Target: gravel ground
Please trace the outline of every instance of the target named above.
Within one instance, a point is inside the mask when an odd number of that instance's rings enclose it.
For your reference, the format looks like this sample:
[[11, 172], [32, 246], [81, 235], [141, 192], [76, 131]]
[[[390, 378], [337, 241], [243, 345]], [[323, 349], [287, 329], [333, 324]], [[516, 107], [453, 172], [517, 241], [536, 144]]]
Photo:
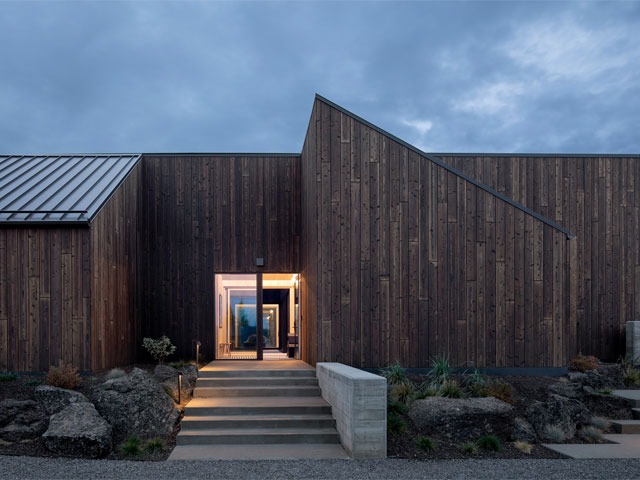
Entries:
[[274, 478], [349, 479], [419, 479], [427, 478], [450, 479], [516, 479], [523, 478], [566, 479], [625, 479], [640, 478], [640, 460], [557, 460], [544, 459], [522, 460], [518, 459], [502, 460], [444, 460], [422, 461], [400, 460], [366, 461], [341, 460], [255, 461], [197, 461], [141, 462], [105, 460], [52, 459], [45, 458], [0, 456], [0, 479], [106, 478], [111, 479], [151, 479], [178, 478], [182, 480], [196, 478], [259, 480]]

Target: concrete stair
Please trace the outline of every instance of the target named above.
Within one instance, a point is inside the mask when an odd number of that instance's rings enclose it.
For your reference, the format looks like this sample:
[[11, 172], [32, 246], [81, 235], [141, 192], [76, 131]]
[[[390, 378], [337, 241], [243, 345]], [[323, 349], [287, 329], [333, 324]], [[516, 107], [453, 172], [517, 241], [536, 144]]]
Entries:
[[611, 422], [613, 426], [617, 433], [622, 434], [640, 434], [640, 420], [616, 420]]
[[640, 419], [640, 408], [632, 408], [632, 413], [634, 418], [636, 419]]
[[259, 458], [348, 458], [341, 445], [329, 404], [322, 399], [314, 369], [309, 367], [293, 369], [280, 368], [276, 369], [259, 368], [251, 364], [251, 368], [236, 367], [226, 370], [221, 368], [201, 370], [194, 392], [194, 397], [185, 408], [185, 415], [170, 460], [206, 458], [242, 459]]

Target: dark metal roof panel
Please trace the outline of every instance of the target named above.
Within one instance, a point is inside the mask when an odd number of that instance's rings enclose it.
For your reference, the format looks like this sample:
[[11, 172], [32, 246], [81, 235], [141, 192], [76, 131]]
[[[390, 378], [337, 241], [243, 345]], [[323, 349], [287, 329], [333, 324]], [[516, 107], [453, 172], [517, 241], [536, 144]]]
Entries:
[[0, 223], [71, 223], [88, 224], [140, 160], [140, 154], [74, 155], [21, 156], [0, 156]]

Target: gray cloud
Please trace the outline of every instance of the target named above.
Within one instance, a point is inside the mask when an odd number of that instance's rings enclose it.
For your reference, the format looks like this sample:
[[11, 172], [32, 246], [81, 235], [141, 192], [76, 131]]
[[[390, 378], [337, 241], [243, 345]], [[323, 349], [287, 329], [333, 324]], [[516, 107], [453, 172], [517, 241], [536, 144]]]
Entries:
[[130, 151], [300, 151], [315, 91], [427, 151], [555, 152], [640, 153], [640, 3], [391, 3], [285, 2], [281, 3], [155, 2], [0, 2], [0, 151], [7, 153]]

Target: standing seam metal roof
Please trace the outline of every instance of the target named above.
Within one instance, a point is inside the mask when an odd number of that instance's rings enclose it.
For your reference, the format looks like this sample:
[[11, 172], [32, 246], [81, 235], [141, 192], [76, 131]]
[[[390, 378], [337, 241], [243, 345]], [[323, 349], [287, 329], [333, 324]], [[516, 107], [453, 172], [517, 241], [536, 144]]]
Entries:
[[141, 154], [75, 155], [11, 156], [0, 156], [0, 223], [55, 223], [88, 224], [140, 160]]

